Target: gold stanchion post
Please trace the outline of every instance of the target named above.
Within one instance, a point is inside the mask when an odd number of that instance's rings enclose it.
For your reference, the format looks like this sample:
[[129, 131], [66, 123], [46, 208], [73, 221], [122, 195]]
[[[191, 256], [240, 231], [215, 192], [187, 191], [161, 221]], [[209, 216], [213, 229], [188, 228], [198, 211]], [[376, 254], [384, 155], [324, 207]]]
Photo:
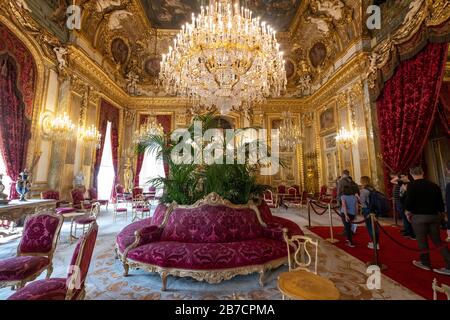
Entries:
[[331, 243], [336, 243], [340, 241], [336, 239], [334, 239], [333, 226], [333, 221], [331, 209], [331, 203], [328, 204], [328, 209], [330, 224], [330, 237], [331, 238], [325, 239]]

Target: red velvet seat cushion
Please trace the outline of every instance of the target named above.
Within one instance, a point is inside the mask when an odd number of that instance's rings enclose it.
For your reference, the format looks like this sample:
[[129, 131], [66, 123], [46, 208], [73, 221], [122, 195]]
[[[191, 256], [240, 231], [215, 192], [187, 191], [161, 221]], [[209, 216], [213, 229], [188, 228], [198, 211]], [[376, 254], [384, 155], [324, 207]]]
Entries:
[[116, 242], [119, 246], [120, 252], [122, 252], [130, 245], [135, 241], [135, 232], [143, 228], [152, 225], [151, 220], [153, 219], [150, 218], [135, 222], [131, 224], [126, 227], [118, 234], [116, 238]]
[[42, 270], [46, 268], [50, 264], [50, 260], [46, 257], [32, 256], [20, 256], [7, 259], [0, 260], [0, 281], [17, 281], [25, 279]]
[[62, 208], [57, 208], [56, 211], [58, 214], [65, 214], [72, 213], [76, 211], [76, 209], [71, 207], [60, 207]]
[[135, 208], [136, 211], [141, 212], [150, 212], [150, 209], [147, 207], [143, 208]]
[[277, 259], [283, 258], [287, 256], [287, 252], [285, 243], [280, 241], [264, 238], [256, 239], [239, 242], [225, 243], [185, 243], [166, 241], [168, 242], [155, 242], [145, 245], [139, 247], [130, 251], [127, 257], [132, 260], [140, 262], [167, 268], [176, 268], [192, 270], [205, 270], [224, 269], [242, 267], [253, 265], [261, 265]]
[[35, 281], [27, 285], [23, 288], [18, 291], [8, 298], [8, 300], [64, 300], [67, 292], [66, 279], [64, 278], [54, 278], [51, 279]]
[[118, 208], [117, 207], [116, 212], [127, 212], [127, 208]]
[[75, 218], [75, 222], [78, 224], [82, 225], [86, 225], [91, 223], [97, 220], [93, 217], [80, 217], [76, 219]]

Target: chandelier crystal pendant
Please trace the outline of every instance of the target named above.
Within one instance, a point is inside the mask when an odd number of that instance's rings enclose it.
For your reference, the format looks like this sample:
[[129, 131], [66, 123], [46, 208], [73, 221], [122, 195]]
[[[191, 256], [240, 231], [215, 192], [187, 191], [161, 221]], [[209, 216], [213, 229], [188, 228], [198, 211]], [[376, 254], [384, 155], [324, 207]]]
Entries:
[[91, 125], [90, 127], [80, 129], [80, 131], [79, 136], [84, 143], [89, 144], [94, 144], [98, 150], [100, 148], [101, 140], [102, 136], [95, 126]]
[[300, 124], [296, 124], [296, 123], [292, 114], [290, 111], [282, 113], [283, 120], [283, 124], [280, 128], [280, 146], [285, 148], [290, 151], [294, 150], [296, 146], [302, 144], [304, 137], [302, 128]]
[[343, 127], [339, 130], [339, 131], [335, 139], [336, 139], [336, 143], [342, 146], [346, 149], [350, 148], [357, 143], [358, 138], [358, 134], [357, 131], [353, 130], [348, 130]]
[[54, 141], [67, 141], [72, 140], [75, 136], [75, 125], [70, 119], [66, 112], [63, 113], [65, 114], [54, 117], [45, 117], [43, 122], [44, 132]]
[[134, 135], [134, 139], [133, 139], [135, 144], [138, 145], [144, 142], [148, 139], [149, 136], [163, 136], [164, 134], [164, 129], [160, 123], [157, 120], [155, 116], [149, 116], [147, 119], [145, 124], [141, 126], [138, 130], [136, 130]]
[[184, 25], [174, 41], [167, 54], [162, 57], [160, 78], [165, 89], [168, 93], [189, 98], [195, 103], [209, 109], [216, 108], [224, 115], [232, 110], [248, 110], [255, 104], [263, 103], [268, 97], [279, 97], [286, 88], [287, 83], [284, 58], [276, 38], [276, 31], [258, 18], [254, 18], [251, 11], [240, 6], [238, 1], [226, 0], [210, 0], [209, 6], [201, 8], [200, 14], [196, 17], [192, 13], [192, 22]]

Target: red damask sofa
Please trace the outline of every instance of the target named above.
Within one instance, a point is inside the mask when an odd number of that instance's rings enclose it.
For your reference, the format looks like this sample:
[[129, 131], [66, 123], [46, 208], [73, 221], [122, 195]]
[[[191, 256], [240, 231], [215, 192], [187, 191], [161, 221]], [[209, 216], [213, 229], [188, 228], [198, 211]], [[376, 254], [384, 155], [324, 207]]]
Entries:
[[136, 222], [126, 227], [116, 238], [116, 252], [124, 267], [126, 277], [130, 267], [160, 273], [163, 283], [162, 291], [166, 289], [167, 276], [189, 277], [210, 283], [217, 283], [237, 276], [260, 272], [260, 285], [263, 285], [265, 271], [279, 267], [287, 262], [287, 247], [282, 234], [287, 231], [290, 235], [304, 234], [296, 224], [288, 220], [272, 216], [269, 206], [263, 202], [258, 206], [252, 202], [246, 205], [234, 205], [213, 193], [191, 206], [180, 206], [173, 204], [168, 207], [162, 204], [158, 206], [152, 218]]

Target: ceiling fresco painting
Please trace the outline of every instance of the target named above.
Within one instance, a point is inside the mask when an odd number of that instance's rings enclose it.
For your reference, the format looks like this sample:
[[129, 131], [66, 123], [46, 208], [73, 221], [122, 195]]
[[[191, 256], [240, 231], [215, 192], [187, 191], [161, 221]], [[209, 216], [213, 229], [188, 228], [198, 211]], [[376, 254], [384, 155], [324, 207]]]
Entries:
[[[142, 4], [151, 23], [154, 27], [164, 29], [180, 29], [183, 24], [190, 21], [192, 12], [196, 13], [200, 12], [200, 7], [208, 4], [209, 0], [142, 0]], [[300, 0], [245, 0], [240, 3], [254, 12], [254, 15], [259, 17], [274, 27], [277, 31], [286, 31], [289, 27], [298, 9], [301, 2]]]

